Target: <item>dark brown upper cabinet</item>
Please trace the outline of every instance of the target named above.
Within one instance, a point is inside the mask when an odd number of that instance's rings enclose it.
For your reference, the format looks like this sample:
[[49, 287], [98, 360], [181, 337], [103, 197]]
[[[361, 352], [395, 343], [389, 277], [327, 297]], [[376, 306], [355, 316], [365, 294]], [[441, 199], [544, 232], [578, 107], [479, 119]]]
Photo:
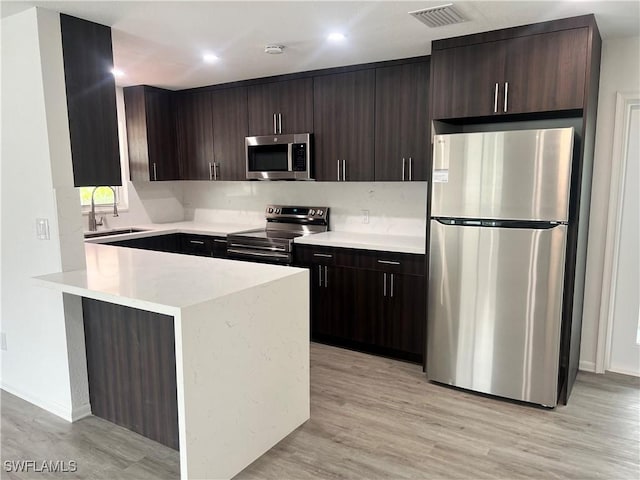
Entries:
[[421, 62], [380, 68], [376, 68], [375, 137], [375, 181], [423, 181], [427, 179], [430, 144], [429, 129], [429, 62]]
[[214, 171], [214, 145], [212, 101], [210, 92], [199, 92], [197, 93], [178, 93], [175, 98], [176, 104], [177, 128], [178, 136], [177, 141], [180, 170], [180, 179], [185, 180], [213, 180]]
[[214, 139], [213, 143], [215, 164], [213, 174], [214, 180], [228, 181], [233, 180], [246, 180], [245, 138], [248, 134], [247, 93], [246, 87], [237, 87], [212, 92], [213, 118], [213, 131]]
[[588, 50], [593, 20], [591, 16], [585, 16], [467, 36], [433, 42], [431, 63], [432, 101], [432, 119], [449, 119], [578, 110], [584, 108], [588, 63]]
[[60, 19], [67, 105], [74, 180], [74, 186], [122, 185], [119, 149], [115, 81], [112, 73], [113, 63], [111, 32], [109, 27], [61, 14]]
[[143, 85], [124, 88], [124, 95], [130, 171], [130, 177], [132, 181], [147, 181], [180, 180], [180, 175], [176, 144], [176, 118], [174, 104], [173, 92]]
[[292, 80], [280, 81], [248, 86], [248, 117], [249, 135], [263, 135], [301, 133], [313, 133], [313, 81], [310, 77]]
[[375, 69], [357, 71], [319, 76], [314, 78], [314, 107], [315, 179], [325, 181], [374, 181], [374, 120], [375, 98]]

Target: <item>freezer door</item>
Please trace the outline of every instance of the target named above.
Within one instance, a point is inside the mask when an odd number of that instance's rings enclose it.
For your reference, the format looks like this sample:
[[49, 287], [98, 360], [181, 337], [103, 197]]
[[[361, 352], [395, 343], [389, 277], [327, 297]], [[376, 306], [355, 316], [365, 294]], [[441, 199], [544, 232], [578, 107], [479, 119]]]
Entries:
[[566, 225], [560, 225], [547, 229], [498, 228], [444, 225], [432, 219], [431, 228], [426, 374], [430, 380], [509, 398], [550, 406], [556, 406], [566, 238]]
[[437, 135], [434, 139], [434, 153], [432, 203], [431, 217], [443, 217], [540, 220], [545, 221], [568, 221], [568, 215], [572, 152], [573, 148], [573, 128], [561, 128], [502, 132]]

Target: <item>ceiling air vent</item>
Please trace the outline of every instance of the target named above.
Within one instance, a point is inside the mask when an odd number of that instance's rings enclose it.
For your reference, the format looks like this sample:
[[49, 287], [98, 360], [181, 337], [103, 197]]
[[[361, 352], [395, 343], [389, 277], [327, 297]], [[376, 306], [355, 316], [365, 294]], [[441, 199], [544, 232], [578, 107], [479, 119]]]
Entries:
[[427, 8], [410, 12], [408, 13], [423, 23], [432, 28], [461, 23], [468, 20], [454, 8], [453, 4], [447, 4], [439, 6]]

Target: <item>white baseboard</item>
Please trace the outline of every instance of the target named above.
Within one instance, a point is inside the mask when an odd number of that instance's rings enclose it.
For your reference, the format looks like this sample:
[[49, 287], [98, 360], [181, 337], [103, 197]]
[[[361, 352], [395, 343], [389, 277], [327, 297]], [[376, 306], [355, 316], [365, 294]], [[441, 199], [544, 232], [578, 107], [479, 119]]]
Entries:
[[627, 375], [629, 376], [640, 377], [640, 372], [627, 370], [623, 368], [612, 367], [607, 369], [607, 372], [609, 372]]
[[87, 403], [73, 408], [71, 416], [72, 420], [70, 421], [74, 422], [91, 415], [91, 407], [89, 403]]
[[27, 393], [20, 389], [7, 384], [5, 381], [0, 386], [1, 389], [53, 414], [69, 422], [73, 422], [91, 414], [91, 409], [89, 404], [82, 405], [75, 408], [40, 398]]
[[579, 370], [590, 372], [596, 372], [595, 362], [589, 361], [580, 360], [579, 363]]

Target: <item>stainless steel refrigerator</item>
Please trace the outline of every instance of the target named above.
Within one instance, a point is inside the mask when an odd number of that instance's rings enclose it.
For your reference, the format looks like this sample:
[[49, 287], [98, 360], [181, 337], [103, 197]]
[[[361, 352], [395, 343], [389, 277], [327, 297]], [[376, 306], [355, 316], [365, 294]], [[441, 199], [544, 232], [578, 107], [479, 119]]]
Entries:
[[430, 230], [426, 372], [429, 380], [512, 399], [555, 407], [558, 397], [558, 375], [561, 333], [574, 133], [573, 127], [499, 132], [435, 135]]

